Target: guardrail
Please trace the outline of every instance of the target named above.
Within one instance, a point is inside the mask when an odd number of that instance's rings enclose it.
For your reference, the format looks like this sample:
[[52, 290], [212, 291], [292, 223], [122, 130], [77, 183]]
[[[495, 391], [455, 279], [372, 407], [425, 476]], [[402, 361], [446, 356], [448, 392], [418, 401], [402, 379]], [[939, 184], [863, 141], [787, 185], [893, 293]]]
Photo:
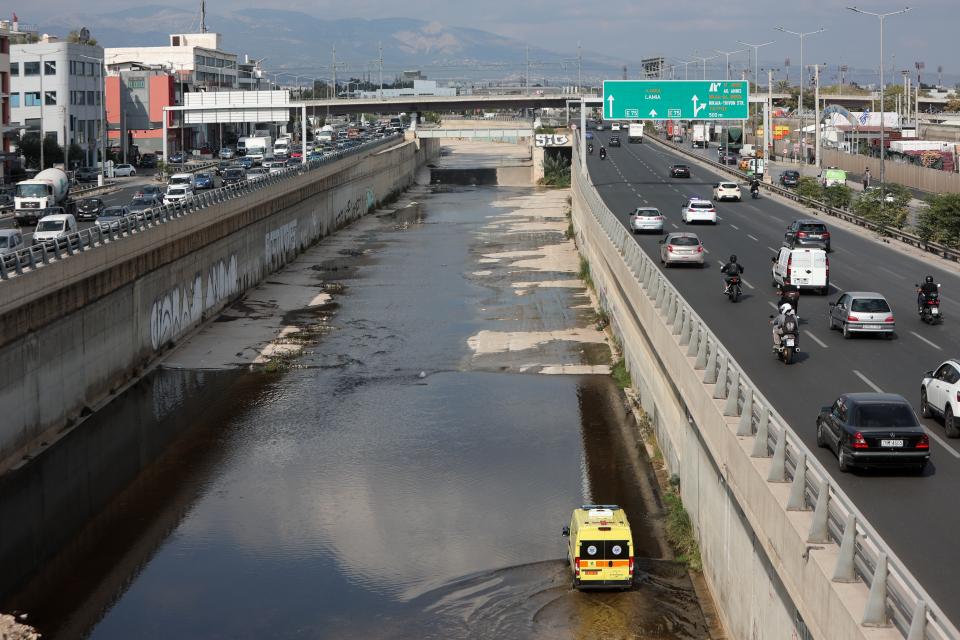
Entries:
[[[818, 200], [801, 196], [794, 191], [777, 185], [761, 183], [762, 189], [797, 202], [805, 206], [885, 236], [891, 237], [904, 243], [955, 262], [960, 260], [960, 249], [955, 249], [939, 243], [927, 241], [914, 234], [889, 226], [879, 224], [845, 210], [837, 208]], [[659, 139], [655, 134], [646, 137], [687, 157], [695, 159], [717, 170], [740, 179], [749, 179], [748, 175], [729, 166], [691, 152], [675, 143]]]
[[701, 317], [694, 310], [606, 205], [581, 169], [579, 155], [575, 150], [572, 178], [595, 218], [672, 331], [680, 348], [685, 348], [687, 356], [695, 358], [694, 369], [703, 371], [703, 385], [714, 385], [714, 398], [725, 401], [724, 416], [738, 417], [737, 436], [754, 438], [751, 457], [773, 459], [767, 482], [791, 484], [787, 510], [813, 511], [813, 522], [806, 538], [809, 544], [837, 543], [840, 548], [832, 579], [836, 582], [854, 582], [861, 578], [869, 587], [869, 595], [863, 613], [863, 626], [883, 626], [890, 622], [909, 640], [957, 640], [960, 633], [917, 581], [784, 419], [763, 395]]
[[259, 178], [221, 187], [200, 193], [189, 199], [128, 215], [106, 224], [94, 226], [58, 239], [43, 242], [0, 256], [0, 281], [23, 275], [55, 260], [62, 260], [80, 252], [87, 251], [182, 216], [201, 211], [207, 207], [249, 194], [292, 177], [306, 173], [328, 164], [403, 138], [402, 133], [368, 142], [348, 150], [333, 153], [307, 163], [284, 168]]

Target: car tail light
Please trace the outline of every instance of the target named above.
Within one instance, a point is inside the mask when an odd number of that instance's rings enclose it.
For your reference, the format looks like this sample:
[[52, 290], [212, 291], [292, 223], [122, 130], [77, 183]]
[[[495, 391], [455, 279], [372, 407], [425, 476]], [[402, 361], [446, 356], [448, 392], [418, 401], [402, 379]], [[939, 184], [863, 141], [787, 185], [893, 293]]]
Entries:
[[634, 558], [635, 557], [631, 556], [629, 557], [628, 570], [630, 575], [632, 576], [634, 572]]
[[960, 391], [959, 389], [956, 393], [956, 396], [957, 402], [960, 402]]
[[659, 221], [663, 221], [665, 219], [664, 216], [657, 216], [655, 219]]
[[868, 448], [868, 444], [861, 432], [857, 431], [854, 435], [852, 442], [853, 448], [858, 449], [863, 449]]
[[829, 272], [830, 268], [829, 263], [829, 258], [825, 258], [825, 274], [827, 282], [829, 282]]
[[930, 449], [929, 441], [929, 437], [925, 434], [920, 436], [919, 440], [918, 440], [915, 448], [920, 449]]
[[788, 258], [787, 268], [786, 273], [785, 279], [785, 283], [789, 283], [791, 277], [792, 269], [792, 253]]
[[894, 322], [894, 318], [892, 315], [885, 318], [884, 322], [887, 323], [892, 323]]
[[580, 557], [575, 557], [574, 564], [574, 573], [575, 577], [579, 577], [580, 575]]
[[821, 235], [824, 238], [828, 238], [830, 237], [830, 233], [827, 231], [823, 231], [822, 230]]
[[698, 245], [697, 249], [697, 253], [702, 253], [703, 251], [704, 250], [702, 245]]
[[674, 250], [674, 249], [673, 245], [667, 245], [667, 248], [668, 252], [672, 253]]
[[849, 315], [848, 314], [847, 321], [850, 322], [859, 322], [859, 318], [857, 316]]
[[802, 231], [801, 231], [797, 233], [797, 237], [799, 238], [803, 238], [807, 237], [807, 233]]

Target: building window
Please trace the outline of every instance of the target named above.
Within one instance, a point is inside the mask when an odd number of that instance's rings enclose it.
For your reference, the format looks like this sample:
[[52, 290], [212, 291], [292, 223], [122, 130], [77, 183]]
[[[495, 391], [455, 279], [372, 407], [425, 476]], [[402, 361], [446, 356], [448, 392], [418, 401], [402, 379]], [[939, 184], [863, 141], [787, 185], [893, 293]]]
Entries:
[[90, 62], [86, 62], [87, 69], [87, 73], [86, 75], [90, 76], [94, 76], [95, 74], [95, 68], [94, 63]]
[[44, 61], [44, 75], [56, 75], [56, 61]]
[[45, 106], [57, 106], [57, 91], [45, 91]]
[[19, 62], [11, 62], [10, 65], [10, 70], [11, 76], [19, 76]]
[[135, 78], [130, 80], [129, 81], [129, 89], [145, 89], [145, 78]]
[[75, 140], [78, 144], [82, 144], [86, 143], [86, 129], [87, 121], [83, 120], [76, 120], [75, 125]]
[[24, 62], [24, 76], [35, 76], [40, 74], [40, 65], [39, 60], [35, 62]]
[[40, 106], [40, 92], [39, 91], [35, 92], [24, 92], [24, 105], [28, 107], [35, 106]]
[[97, 91], [98, 92], [95, 92], [96, 105], [101, 105], [101, 92]]
[[24, 120], [24, 124], [26, 129], [30, 131], [39, 131], [40, 127], [40, 118], [29, 118]]
[[9, 95], [9, 104], [11, 108], [20, 108], [20, 93], [14, 93]]
[[95, 102], [94, 91], [87, 91], [86, 100], [86, 104], [89, 105], [94, 105]]
[[71, 60], [70, 62], [69, 60], [69, 74], [72, 75], [76, 75], [76, 61]]
[[83, 91], [77, 91], [77, 105], [85, 105], [86, 103], [85, 99], [86, 95], [87, 94]]

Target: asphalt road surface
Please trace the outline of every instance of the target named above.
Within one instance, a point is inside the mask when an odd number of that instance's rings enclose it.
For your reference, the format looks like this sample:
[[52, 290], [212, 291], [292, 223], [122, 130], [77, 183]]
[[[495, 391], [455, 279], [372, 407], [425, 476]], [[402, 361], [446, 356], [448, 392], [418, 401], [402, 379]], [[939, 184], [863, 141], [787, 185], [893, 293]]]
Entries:
[[[947, 440], [940, 421], [923, 420], [931, 439], [931, 463], [921, 478], [909, 470], [840, 473], [833, 453], [815, 446], [815, 421], [820, 409], [845, 392], [886, 391], [904, 395], [919, 413], [920, 383], [924, 373], [960, 352], [960, 339], [952, 324], [960, 318], [960, 303], [953, 294], [960, 291], [960, 278], [932, 257], [920, 260], [891, 249], [866, 234], [843, 230], [825, 219], [832, 234], [829, 296], [804, 294], [799, 304], [801, 327], [799, 361], [788, 367], [779, 362], [771, 351], [770, 317], [776, 301], [771, 274], [771, 259], [782, 242], [785, 229], [792, 220], [814, 216], [767, 196], [737, 203], [717, 203], [718, 225], [686, 228], [680, 220], [680, 205], [688, 195], [711, 199], [713, 182], [730, 179], [701, 167], [653, 142], [610, 148], [604, 162], [595, 154], [588, 158], [589, 173], [603, 200], [625, 225], [635, 206], [654, 205], [666, 216], [665, 231], [686, 230], [698, 232], [708, 253], [708, 268], [671, 268], [664, 272], [783, 415], [893, 549], [955, 623], [960, 623], [960, 607], [953, 595], [960, 579], [943, 567], [960, 566], [960, 548], [954, 543], [960, 520], [955, 498], [960, 476], [960, 440]], [[887, 297], [897, 321], [896, 339], [868, 336], [844, 340], [839, 332], [828, 330], [827, 305], [846, 290], [878, 291]], [[943, 285], [945, 323], [939, 326], [924, 325], [916, 315], [914, 285], [930, 273]], [[735, 305], [722, 295], [720, 267], [734, 253], [745, 267], [743, 298]], [[659, 235], [633, 236], [644, 251], [657, 260]], [[667, 168], [678, 161], [691, 164], [691, 179], [670, 179]], [[594, 134], [604, 143], [608, 132]]]

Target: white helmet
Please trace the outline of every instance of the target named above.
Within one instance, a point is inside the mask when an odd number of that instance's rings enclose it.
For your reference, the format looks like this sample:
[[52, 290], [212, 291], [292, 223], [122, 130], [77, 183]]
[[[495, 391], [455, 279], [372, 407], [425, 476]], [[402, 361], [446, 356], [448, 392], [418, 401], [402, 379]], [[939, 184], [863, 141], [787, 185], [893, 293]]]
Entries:
[[780, 306], [779, 310], [781, 314], [786, 314], [791, 311], [792, 311], [792, 306], [788, 303], [784, 303]]

